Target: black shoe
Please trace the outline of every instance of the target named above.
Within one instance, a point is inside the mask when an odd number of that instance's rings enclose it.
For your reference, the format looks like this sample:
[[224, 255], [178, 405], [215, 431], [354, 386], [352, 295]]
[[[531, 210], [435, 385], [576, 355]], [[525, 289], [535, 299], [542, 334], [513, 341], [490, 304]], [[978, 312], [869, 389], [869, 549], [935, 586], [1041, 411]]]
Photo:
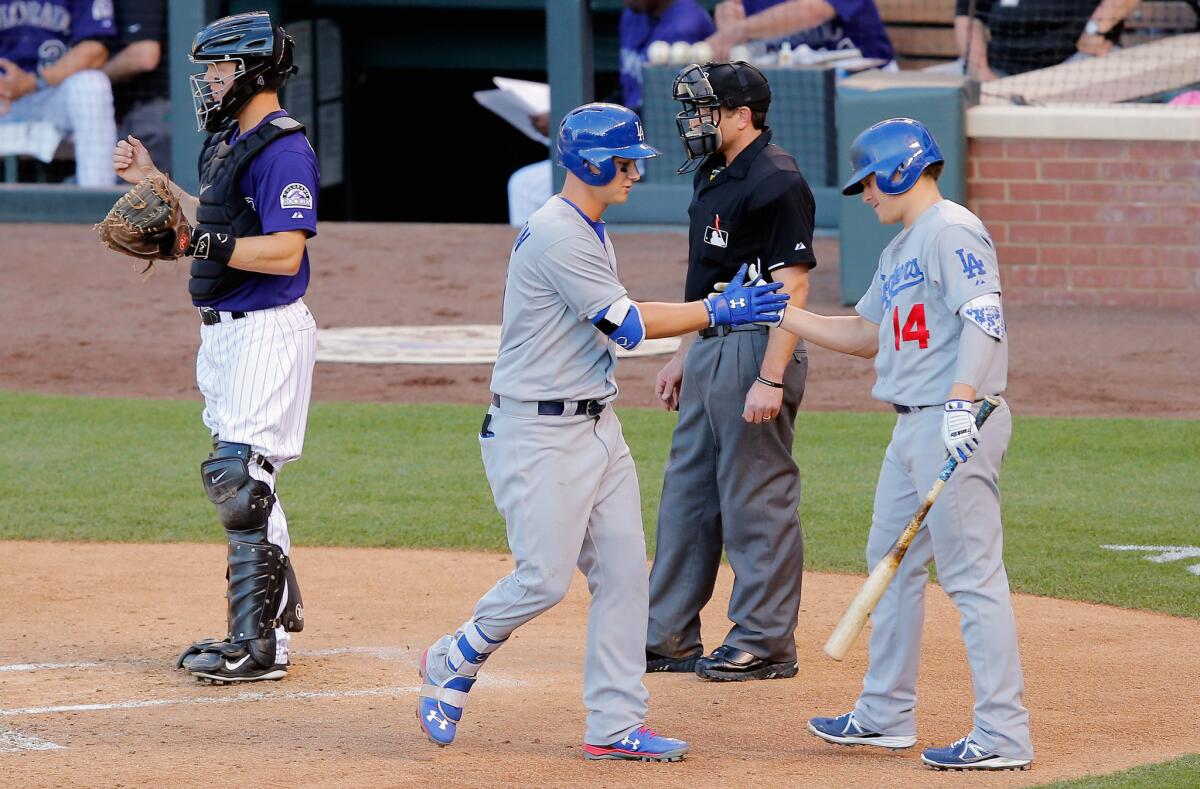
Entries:
[[663, 672], [672, 672], [689, 673], [694, 671], [697, 660], [702, 656], [702, 649], [698, 648], [693, 654], [682, 658], [674, 658], [658, 654], [646, 649], [646, 673]]
[[709, 655], [698, 659], [695, 665], [695, 674], [705, 679], [723, 681], [736, 681], [757, 679], [788, 678], [795, 676], [798, 671], [797, 661], [772, 663], [741, 650], [723, 644]]

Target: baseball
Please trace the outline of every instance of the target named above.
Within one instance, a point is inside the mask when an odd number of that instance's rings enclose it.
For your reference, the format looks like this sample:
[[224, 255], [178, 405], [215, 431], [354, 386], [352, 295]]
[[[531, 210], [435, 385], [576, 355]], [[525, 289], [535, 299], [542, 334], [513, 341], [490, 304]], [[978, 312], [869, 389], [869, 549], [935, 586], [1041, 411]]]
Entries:
[[700, 64], [711, 62], [714, 54], [712, 46], [705, 41], [701, 41], [694, 44], [691, 49], [691, 61]]
[[687, 63], [691, 51], [691, 47], [687, 42], [681, 41], [677, 41], [670, 45], [669, 56], [670, 63], [676, 65], [683, 65]]
[[651, 43], [647, 50], [647, 59], [650, 64], [657, 65], [663, 65], [667, 64], [670, 58], [670, 52], [671, 48], [669, 43], [663, 40], [658, 40]]
[[738, 44], [731, 48], [729, 56], [729, 62], [742, 61], [750, 62], [750, 48], [743, 44]]

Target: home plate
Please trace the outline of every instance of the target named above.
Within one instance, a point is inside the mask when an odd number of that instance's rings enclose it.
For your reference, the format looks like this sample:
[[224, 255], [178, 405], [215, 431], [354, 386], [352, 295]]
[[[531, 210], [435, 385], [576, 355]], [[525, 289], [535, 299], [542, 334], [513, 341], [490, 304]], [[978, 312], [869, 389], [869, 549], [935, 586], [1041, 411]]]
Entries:
[[12, 730], [0, 729], [0, 753], [23, 751], [53, 750], [62, 749], [63, 746]]
[[[490, 364], [496, 361], [500, 339], [500, 325], [445, 325], [433, 326], [347, 327], [320, 329], [317, 334], [317, 361], [326, 362], [380, 364]], [[680, 338], [647, 339], [632, 351], [617, 348], [619, 358], [672, 354], [680, 345]]]

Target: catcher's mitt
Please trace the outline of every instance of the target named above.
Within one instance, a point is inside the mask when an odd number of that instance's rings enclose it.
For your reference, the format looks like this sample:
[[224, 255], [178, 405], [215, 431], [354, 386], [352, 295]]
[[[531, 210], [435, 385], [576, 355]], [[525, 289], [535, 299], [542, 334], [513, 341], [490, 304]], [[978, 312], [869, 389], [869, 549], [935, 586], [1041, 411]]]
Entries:
[[178, 200], [172, 194], [168, 179], [159, 172], [141, 180], [128, 192], [119, 198], [103, 220], [95, 226], [102, 243], [112, 250], [153, 263], [156, 259], [173, 260], [186, 255], [191, 242], [192, 229], [184, 216]]

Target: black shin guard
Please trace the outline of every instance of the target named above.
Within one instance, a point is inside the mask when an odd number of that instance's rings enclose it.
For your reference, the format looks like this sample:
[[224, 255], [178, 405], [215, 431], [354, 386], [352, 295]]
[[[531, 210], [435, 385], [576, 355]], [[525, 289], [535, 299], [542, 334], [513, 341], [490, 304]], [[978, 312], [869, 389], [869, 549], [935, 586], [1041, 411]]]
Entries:
[[[197, 643], [181, 657], [181, 663], [191, 654], [185, 665], [191, 670], [212, 657], [236, 658], [248, 653], [261, 667], [274, 665], [276, 643], [274, 628], [280, 625], [279, 608], [290, 573], [288, 561], [281, 548], [269, 542], [267, 523], [276, 498], [269, 485], [250, 476], [247, 461], [253, 457], [249, 445], [219, 442], [201, 468], [205, 491], [217, 508], [228, 538], [227, 601], [228, 636], [224, 642]], [[296, 588], [296, 608], [289, 600], [288, 613], [300, 610], [299, 619], [303, 616], [297, 587], [292, 583], [288, 589]]]

